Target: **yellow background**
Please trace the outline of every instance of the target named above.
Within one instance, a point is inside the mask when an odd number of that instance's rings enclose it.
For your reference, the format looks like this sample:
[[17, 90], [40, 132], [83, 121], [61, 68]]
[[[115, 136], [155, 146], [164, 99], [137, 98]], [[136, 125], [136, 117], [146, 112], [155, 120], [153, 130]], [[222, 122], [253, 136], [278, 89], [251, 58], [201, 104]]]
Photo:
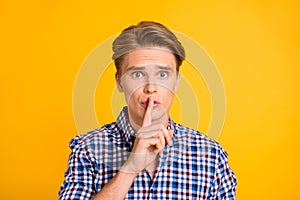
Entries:
[[[7, 200], [23, 199], [34, 200], [57, 199], [57, 193], [63, 178], [63, 174], [66, 169], [69, 150], [67, 144], [72, 137], [77, 134], [72, 115], [72, 91], [76, 75], [82, 62], [94, 47], [127, 26], [142, 20], [153, 20], [158, 21], [173, 29], [190, 36], [202, 45], [208, 52], [217, 65], [224, 81], [227, 98], [227, 114], [224, 128], [219, 141], [225, 148], [229, 154], [230, 163], [238, 178], [237, 200], [270, 199], [300, 199], [299, 186], [300, 173], [299, 136], [300, 127], [299, 123], [300, 101], [299, 85], [300, 59], [300, 10], [298, 1], [272, 1], [268, 0], [244, 1], [210, 1], [192, 0], [180, 1], [176, 0], [128, 1], [74, 1], [2, 1], [0, 3], [0, 27], [1, 67], [0, 79], [1, 89], [0, 107], [1, 133], [0, 199]], [[112, 117], [100, 112], [101, 121], [109, 122]]]

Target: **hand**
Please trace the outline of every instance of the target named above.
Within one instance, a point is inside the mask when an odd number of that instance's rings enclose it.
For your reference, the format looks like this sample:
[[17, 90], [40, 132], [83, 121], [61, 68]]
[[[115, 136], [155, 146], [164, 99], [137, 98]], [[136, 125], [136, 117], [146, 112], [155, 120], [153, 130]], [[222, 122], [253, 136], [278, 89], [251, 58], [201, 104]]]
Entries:
[[133, 172], [137, 173], [155, 162], [158, 153], [163, 151], [164, 147], [166, 143], [171, 146], [172, 142], [173, 130], [167, 130], [164, 124], [166, 122], [155, 123], [157, 124], [152, 124], [152, 119], [151, 115], [153, 108], [154, 101], [153, 97], [149, 97], [148, 104], [144, 117], [142, 126], [139, 130], [131, 153], [128, 159], [121, 169], [128, 172]]

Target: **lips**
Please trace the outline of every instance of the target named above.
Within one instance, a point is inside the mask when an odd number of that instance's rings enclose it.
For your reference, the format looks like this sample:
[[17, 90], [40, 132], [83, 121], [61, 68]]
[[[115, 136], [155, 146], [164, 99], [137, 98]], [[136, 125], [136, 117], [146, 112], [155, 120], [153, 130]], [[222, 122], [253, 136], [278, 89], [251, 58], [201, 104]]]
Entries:
[[[142, 100], [142, 102], [141, 103], [144, 108], [147, 108], [148, 106], [149, 100], [148, 96], [146, 99]], [[158, 100], [154, 100], [153, 108], [154, 106], [154, 108], [158, 106], [160, 103]]]

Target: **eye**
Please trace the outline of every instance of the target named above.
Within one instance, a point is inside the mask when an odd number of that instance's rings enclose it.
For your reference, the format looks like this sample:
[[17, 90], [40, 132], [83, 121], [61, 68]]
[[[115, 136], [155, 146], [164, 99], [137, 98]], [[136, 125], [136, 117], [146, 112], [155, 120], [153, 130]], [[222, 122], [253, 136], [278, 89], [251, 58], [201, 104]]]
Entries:
[[164, 78], [168, 77], [168, 73], [164, 71], [160, 72], [159, 71], [159, 76], [160, 78]]
[[134, 72], [132, 74], [133, 79], [134, 78], [141, 78], [143, 76], [142, 72], [138, 71]]

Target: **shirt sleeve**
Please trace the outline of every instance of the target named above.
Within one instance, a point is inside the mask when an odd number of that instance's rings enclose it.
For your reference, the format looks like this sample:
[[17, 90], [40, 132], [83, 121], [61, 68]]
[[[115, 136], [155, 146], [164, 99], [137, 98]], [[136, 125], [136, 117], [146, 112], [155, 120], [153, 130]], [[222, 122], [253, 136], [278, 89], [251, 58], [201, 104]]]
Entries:
[[221, 149], [219, 152], [218, 161], [216, 164], [215, 178], [214, 179], [213, 186], [211, 190], [210, 196], [209, 200], [234, 200], [236, 193], [237, 180], [235, 175], [234, 173], [229, 166], [227, 158], [228, 158], [228, 154], [220, 147]]
[[81, 144], [79, 138], [75, 137], [70, 143], [70, 147], [72, 151], [69, 157], [68, 164], [68, 168], [65, 174], [65, 179], [60, 189], [58, 197], [59, 200], [87, 200], [91, 198], [95, 194], [93, 186], [93, 181], [94, 183], [93, 177], [94, 171], [92, 159], [91, 159], [89, 154]]

